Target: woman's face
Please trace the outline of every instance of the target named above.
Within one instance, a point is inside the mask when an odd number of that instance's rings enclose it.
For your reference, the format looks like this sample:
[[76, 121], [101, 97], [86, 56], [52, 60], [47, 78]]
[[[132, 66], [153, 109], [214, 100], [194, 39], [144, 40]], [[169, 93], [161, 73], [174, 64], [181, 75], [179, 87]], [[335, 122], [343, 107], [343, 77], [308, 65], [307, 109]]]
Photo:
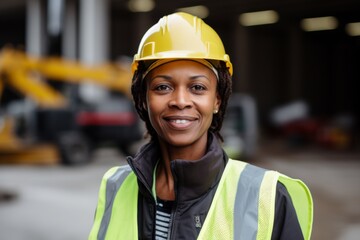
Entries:
[[147, 108], [151, 124], [159, 136], [159, 140], [176, 147], [201, 146], [196, 144], [206, 144], [207, 138], [207, 133], [212, 121], [214, 110], [218, 110], [220, 103], [220, 99], [217, 93], [217, 80], [213, 71], [200, 63], [187, 60], [179, 60], [164, 64], [151, 71], [147, 77]]

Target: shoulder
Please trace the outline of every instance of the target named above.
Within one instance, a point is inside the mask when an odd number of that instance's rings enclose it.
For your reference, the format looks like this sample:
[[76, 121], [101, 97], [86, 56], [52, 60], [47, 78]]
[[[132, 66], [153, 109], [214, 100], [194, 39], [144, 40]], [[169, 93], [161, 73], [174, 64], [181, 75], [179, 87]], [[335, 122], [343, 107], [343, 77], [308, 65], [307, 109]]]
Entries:
[[276, 171], [271, 170], [267, 169], [248, 163], [238, 160], [229, 159], [228, 163], [227, 164], [227, 168], [236, 168], [239, 175], [240, 175], [241, 179], [238, 180], [244, 180], [248, 179], [249, 181], [253, 181], [257, 179], [258, 181], [262, 181], [266, 179], [267, 181], [271, 180], [273, 184], [277, 184], [276, 183], [278, 179], [281, 174]]
[[124, 165], [122, 166], [117, 166], [113, 167], [106, 171], [104, 175], [103, 176], [103, 180], [108, 181], [116, 181], [120, 179], [122, 179], [129, 175], [132, 171], [132, 170], [129, 165]]
[[108, 197], [115, 196], [115, 195], [123, 184], [124, 182], [132, 171], [132, 170], [129, 165], [125, 165], [123, 166], [119, 166], [113, 167], [106, 171], [106, 172], [103, 176], [101, 183], [100, 190], [101, 191]]
[[272, 239], [286, 239], [290, 236], [292, 236], [292, 239], [297, 239], [301, 240], [304, 239], [296, 211], [293, 204], [292, 200], [285, 186], [279, 181], [277, 184], [276, 192], [275, 211], [274, 226], [273, 228]]
[[280, 206], [283, 207], [289, 207], [289, 206], [293, 207], [292, 201], [288, 191], [286, 187], [279, 181], [277, 182], [276, 191], [276, 198], [277, 208], [278, 210]]

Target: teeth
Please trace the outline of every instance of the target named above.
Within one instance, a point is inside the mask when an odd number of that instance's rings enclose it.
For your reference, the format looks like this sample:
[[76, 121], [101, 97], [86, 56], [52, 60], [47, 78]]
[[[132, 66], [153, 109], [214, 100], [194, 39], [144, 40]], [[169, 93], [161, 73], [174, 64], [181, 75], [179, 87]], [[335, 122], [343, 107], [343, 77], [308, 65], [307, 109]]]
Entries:
[[182, 120], [177, 119], [179, 120], [175, 120], [173, 121], [177, 124], [184, 124], [190, 121], [188, 120], [180, 119]]

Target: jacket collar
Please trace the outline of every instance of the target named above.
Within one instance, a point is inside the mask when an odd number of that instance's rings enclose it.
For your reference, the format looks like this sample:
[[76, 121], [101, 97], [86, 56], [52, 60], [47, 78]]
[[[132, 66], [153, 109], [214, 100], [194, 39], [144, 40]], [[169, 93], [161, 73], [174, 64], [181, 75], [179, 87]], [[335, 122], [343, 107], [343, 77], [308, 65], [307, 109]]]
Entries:
[[[205, 155], [200, 159], [191, 161], [183, 159], [176, 159], [171, 162], [171, 166], [176, 186], [176, 200], [179, 202], [193, 200], [201, 196], [217, 184], [225, 167], [226, 157], [217, 139], [214, 134], [209, 133], [207, 151]], [[160, 156], [160, 151], [157, 143], [152, 141], [144, 146], [134, 158], [128, 157], [127, 159], [129, 164], [133, 169], [138, 178], [139, 186], [140, 191], [147, 196], [151, 194], [151, 190], [153, 183], [153, 173], [157, 162]]]

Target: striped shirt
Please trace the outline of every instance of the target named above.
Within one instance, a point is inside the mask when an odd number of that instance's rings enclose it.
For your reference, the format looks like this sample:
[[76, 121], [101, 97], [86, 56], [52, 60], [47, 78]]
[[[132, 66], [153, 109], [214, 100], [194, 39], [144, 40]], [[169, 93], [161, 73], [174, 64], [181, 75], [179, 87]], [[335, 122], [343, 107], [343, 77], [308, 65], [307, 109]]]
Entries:
[[157, 201], [156, 211], [155, 230], [155, 239], [158, 240], [164, 240], [168, 239], [169, 232], [170, 226], [169, 227], [170, 222], [172, 205], [173, 205], [174, 201], [165, 201], [158, 198]]

